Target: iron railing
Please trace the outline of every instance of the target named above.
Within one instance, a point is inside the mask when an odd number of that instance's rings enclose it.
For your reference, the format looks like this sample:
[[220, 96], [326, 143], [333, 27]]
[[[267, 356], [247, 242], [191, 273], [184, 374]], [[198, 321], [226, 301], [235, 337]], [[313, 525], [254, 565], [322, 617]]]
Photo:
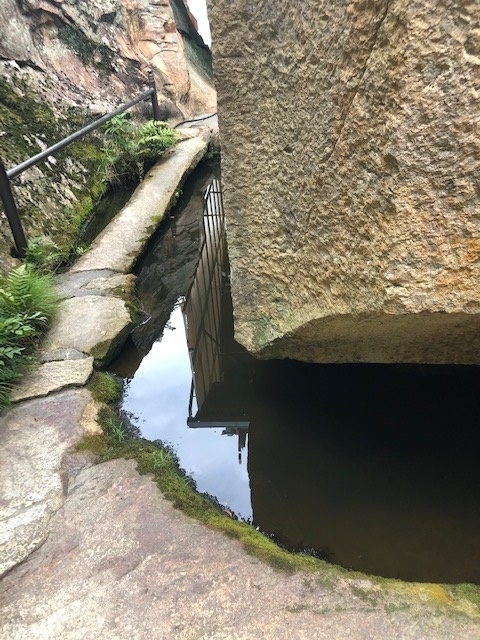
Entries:
[[160, 115], [155, 82], [153, 72], [149, 69], [148, 74], [149, 88], [133, 99], [51, 146], [41, 152], [10, 169], [6, 170], [3, 161], [0, 159], [0, 195], [15, 244], [11, 254], [23, 260], [27, 246], [27, 241], [12, 191], [10, 181], [18, 176], [26, 170], [36, 165], [104, 124], [116, 116], [126, 111], [141, 101], [151, 98], [153, 116], [154, 120], [160, 120]]

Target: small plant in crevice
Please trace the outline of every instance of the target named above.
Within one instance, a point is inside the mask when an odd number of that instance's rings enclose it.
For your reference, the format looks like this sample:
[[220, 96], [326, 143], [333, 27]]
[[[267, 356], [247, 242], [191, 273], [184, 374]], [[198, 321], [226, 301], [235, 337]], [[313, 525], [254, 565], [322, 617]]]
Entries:
[[103, 424], [107, 434], [117, 443], [124, 443], [128, 436], [128, 432], [124, 423], [119, 417], [114, 416], [106, 418]]
[[177, 139], [177, 133], [164, 122], [151, 120], [142, 125], [137, 129], [134, 137], [136, 154], [142, 161], [154, 161], [175, 143]]
[[103, 430], [109, 442], [110, 448], [114, 450], [117, 446], [139, 437], [139, 431], [137, 427], [131, 423], [127, 416], [119, 414], [109, 407], [105, 406], [99, 411], [98, 418], [99, 423]]
[[154, 471], [157, 471], [168, 466], [172, 464], [172, 457], [170, 453], [164, 449], [158, 449], [154, 451], [153, 450], [151, 456], [152, 460], [152, 464]]
[[45, 237], [34, 237], [29, 240], [25, 253], [25, 262], [30, 265], [31, 265], [38, 271], [45, 273], [52, 271], [54, 267], [60, 258], [60, 251], [56, 243], [50, 239]]
[[56, 310], [58, 303], [58, 297], [55, 292], [51, 277], [47, 275], [40, 274], [30, 266], [25, 264], [13, 270], [0, 281], [0, 412], [9, 406], [9, 391], [13, 382], [21, 376], [31, 359], [36, 345], [48, 326], [48, 322]]
[[38, 273], [45, 274], [56, 272], [60, 269], [64, 269], [73, 264], [76, 258], [82, 255], [86, 250], [85, 246], [73, 244], [65, 248], [61, 248], [48, 238], [44, 237], [33, 237], [28, 243], [25, 255], [25, 262], [29, 265], [33, 266]]

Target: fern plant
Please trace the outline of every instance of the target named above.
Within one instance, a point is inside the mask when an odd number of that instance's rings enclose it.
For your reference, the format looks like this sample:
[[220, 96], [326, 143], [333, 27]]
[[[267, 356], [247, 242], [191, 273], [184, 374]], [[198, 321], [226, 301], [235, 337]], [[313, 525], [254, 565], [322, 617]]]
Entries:
[[12, 383], [20, 377], [30, 359], [36, 343], [46, 329], [48, 321], [56, 309], [58, 299], [53, 287], [51, 276], [38, 274], [31, 266], [24, 265], [11, 271], [0, 283], [0, 411], [9, 406], [8, 393]]
[[40, 274], [28, 264], [24, 264], [9, 273], [0, 289], [0, 316], [23, 314], [39, 313], [37, 322], [42, 323], [40, 316], [49, 318], [56, 309], [58, 298], [54, 290], [51, 274]]
[[50, 274], [57, 271], [60, 268], [65, 268], [74, 262], [76, 258], [84, 254], [87, 248], [78, 244], [74, 241], [61, 248], [48, 238], [42, 236], [29, 239], [25, 254], [25, 261], [28, 265], [33, 267], [38, 274]]
[[162, 153], [173, 145], [177, 139], [177, 135], [175, 131], [169, 127], [165, 122], [159, 121], [149, 121], [140, 127], [135, 134], [135, 146], [138, 157], [144, 160], [154, 160], [159, 157]]
[[164, 122], [160, 121], [150, 121], [137, 128], [125, 114], [121, 114], [111, 119], [104, 127], [105, 141], [102, 149], [103, 157], [103, 169], [106, 175], [106, 180], [112, 184], [116, 184], [142, 178], [146, 169], [177, 141], [177, 133]]

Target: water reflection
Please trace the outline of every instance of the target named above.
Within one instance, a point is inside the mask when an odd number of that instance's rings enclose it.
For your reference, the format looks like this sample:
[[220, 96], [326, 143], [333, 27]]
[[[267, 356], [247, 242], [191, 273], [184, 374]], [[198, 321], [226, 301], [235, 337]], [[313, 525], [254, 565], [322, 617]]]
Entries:
[[246, 458], [241, 458], [238, 465], [238, 440], [228, 436], [230, 428], [224, 424], [208, 429], [187, 429], [188, 416], [193, 419], [197, 411], [196, 399], [191, 396], [192, 375], [181, 305], [191, 285], [198, 260], [201, 237], [203, 203], [205, 190], [218, 173], [218, 166], [202, 163], [183, 188], [183, 195], [171, 218], [163, 225], [137, 269], [137, 290], [144, 313], [141, 321], [130, 337], [121, 355], [110, 367], [113, 372], [123, 377], [126, 382], [122, 409], [132, 416], [144, 437], [154, 440], [159, 439], [171, 445], [176, 452], [184, 469], [194, 477], [200, 490], [216, 496], [220, 502], [233, 509], [241, 518], [250, 519], [252, 515]]
[[469, 369], [333, 365], [309, 365], [291, 362], [275, 363], [265, 363], [255, 375], [256, 400], [249, 435], [249, 470], [254, 520], [261, 528], [275, 533], [278, 540], [290, 548], [317, 548], [338, 564], [372, 573], [410, 580], [456, 582], [480, 580], [479, 548], [480, 518], [478, 499], [480, 484], [476, 471], [479, 440], [477, 425], [479, 372]]
[[[248, 408], [245, 403], [245, 398], [229, 375], [226, 368], [225, 354], [231, 351], [231, 331], [226, 332], [221, 318], [225, 315], [224, 302], [229, 286], [227, 263], [227, 254], [223, 208], [219, 181], [214, 179], [205, 192], [203, 212], [203, 237], [198, 261], [193, 280], [182, 308], [184, 316], [192, 373], [192, 378], [187, 425], [191, 428], [222, 428], [222, 435], [238, 436], [238, 462], [242, 464], [242, 452], [246, 446], [249, 423]], [[192, 412], [194, 399], [196, 406], [196, 414]]]
[[200, 490], [216, 496], [221, 503], [235, 510], [238, 515], [246, 519], [252, 516], [246, 459], [238, 464], [236, 440], [228, 437], [220, 437], [223, 431], [222, 427], [211, 429], [188, 429], [186, 424], [191, 384], [190, 362], [181, 308], [177, 306], [171, 314], [167, 329], [163, 333], [161, 339], [155, 342], [132, 378], [126, 382], [123, 409], [133, 417], [133, 421], [139, 426], [142, 436], [151, 440], [159, 439], [171, 446], [179, 457], [182, 466], [196, 481]]

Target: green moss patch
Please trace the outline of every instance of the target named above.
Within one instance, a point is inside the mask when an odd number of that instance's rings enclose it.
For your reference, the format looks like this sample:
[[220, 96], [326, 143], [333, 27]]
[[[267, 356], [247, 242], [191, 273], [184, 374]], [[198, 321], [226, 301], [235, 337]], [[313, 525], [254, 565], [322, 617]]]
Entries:
[[64, 24], [58, 30], [58, 37], [65, 45], [74, 52], [85, 66], [92, 66], [101, 71], [110, 72], [113, 70], [112, 65], [114, 57], [113, 51], [103, 44], [98, 44], [87, 37], [83, 31], [76, 25], [68, 25]]
[[88, 435], [84, 436], [82, 440], [74, 447], [74, 452], [90, 452], [96, 454], [94, 455], [100, 456], [104, 453], [108, 446], [108, 442], [106, 437], [102, 434], [96, 434], [94, 435]]
[[[18, 180], [12, 180], [12, 188], [20, 215], [29, 237], [47, 235], [54, 240], [62, 254], [68, 255], [74, 248], [75, 238], [83, 222], [90, 213], [93, 205], [106, 188], [100, 170], [102, 154], [98, 136], [94, 133], [55, 154], [55, 162], [44, 162], [37, 166], [44, 176], [23, 186]], [[84, 126], [85, 113], [79, 108], [70, 108], [57, 113], [31, 89], [22, 74], [13, 74], [9, 81], [0, 77], [0, 129], [5, 132], [0, 138], [0, 155], [9, 169]], [[75, 197], [66, 196], [61, 184], [61, 176], [66, 176]], [[64, 205], [52, 204], [59, 202], [59, 193], [63, 194]], [[50, 211], [51, 206], [58, 209]]]

